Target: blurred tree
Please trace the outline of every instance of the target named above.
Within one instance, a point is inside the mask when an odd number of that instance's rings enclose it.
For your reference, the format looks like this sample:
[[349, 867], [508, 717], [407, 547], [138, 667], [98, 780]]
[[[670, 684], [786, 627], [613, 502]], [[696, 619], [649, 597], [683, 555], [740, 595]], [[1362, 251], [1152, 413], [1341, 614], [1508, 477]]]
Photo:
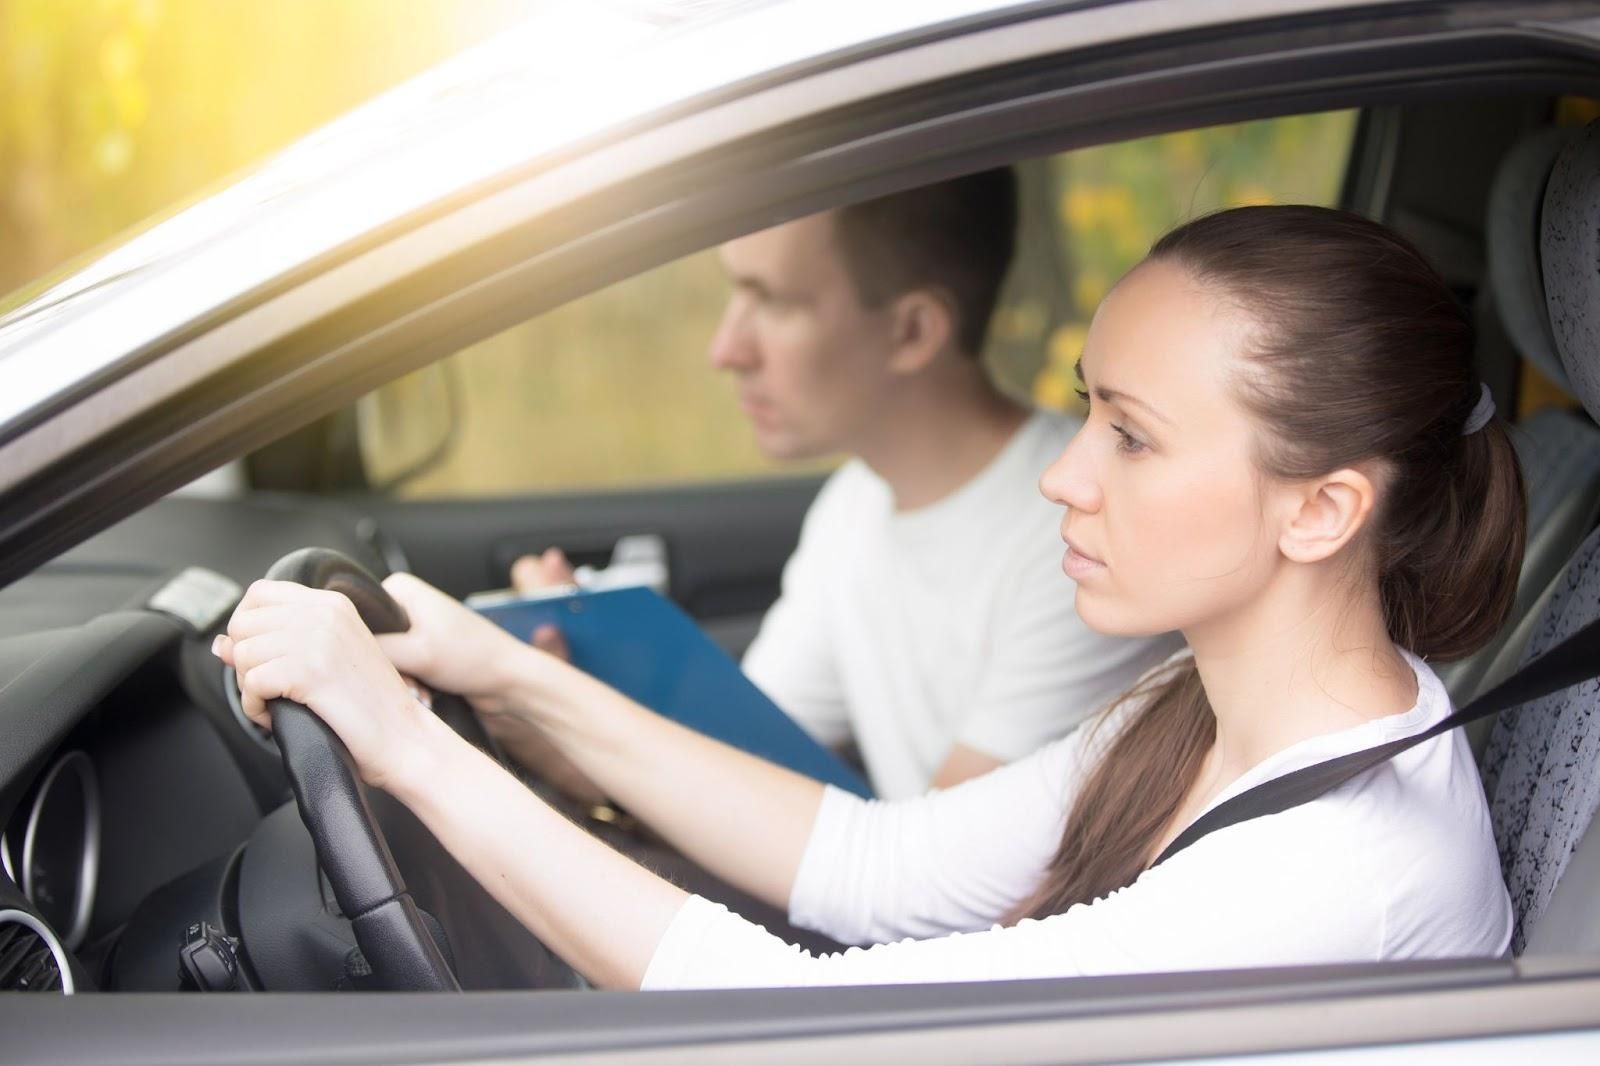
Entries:
[[357, 104], [541, 7], [539, 0], [282, 0], [268, 4], [247, 0], [0, 0], [0, 294], [8, 291], [159, 211], [168, 210]]

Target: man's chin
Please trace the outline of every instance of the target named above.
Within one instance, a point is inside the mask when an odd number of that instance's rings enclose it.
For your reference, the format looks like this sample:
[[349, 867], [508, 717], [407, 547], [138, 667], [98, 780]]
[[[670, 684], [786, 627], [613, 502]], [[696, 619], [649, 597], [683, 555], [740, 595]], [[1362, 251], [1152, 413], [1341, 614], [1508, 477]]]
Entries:
[[795, 462], [816, 458], [822, 455], [824, 451], [790, 435], [779, 433], [764, 433], [758, 429], [756, 433], [756, 441], [758, 449], [768, 458], [777, 462]]

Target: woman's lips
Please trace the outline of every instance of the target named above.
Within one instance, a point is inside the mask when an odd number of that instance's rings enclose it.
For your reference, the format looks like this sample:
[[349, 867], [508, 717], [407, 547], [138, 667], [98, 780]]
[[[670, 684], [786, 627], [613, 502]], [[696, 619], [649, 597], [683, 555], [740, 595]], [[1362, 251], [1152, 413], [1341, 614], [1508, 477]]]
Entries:
[[1062, 568], [1067, 575], [1076, 581], [1105, 569], [1105, 563], [1083, 552], [1068, 539], [1066, 552], [1063, 559]]

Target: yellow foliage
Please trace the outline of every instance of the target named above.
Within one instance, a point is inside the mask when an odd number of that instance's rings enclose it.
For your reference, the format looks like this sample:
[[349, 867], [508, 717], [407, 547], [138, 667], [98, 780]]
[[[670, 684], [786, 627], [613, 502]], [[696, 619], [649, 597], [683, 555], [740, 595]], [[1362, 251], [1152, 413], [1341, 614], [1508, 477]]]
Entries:
[[1069, 322], [1059, 327], [1051, 336], [1048, 347], [1048, 365], [1065, 369], [1070, 375], [1082, 353], [1086, 339], [1087, 328], [1078, 322]]
[[1090, 269], [1084, 269], [1079, 272], [1073, 283], [1073, 295], [1074, 303], [1078, 311], [1086, 316], [1091, 316], [1109, 290], [1109, 283], [1103, 273]]
[[1233, 207], [1266, 205], [1278, 202], [1269, 190], [1258, 184], [1253, 184], [1236, 185], [1229, 190], [1226, 200], [1226, 206]]
[[1069, 411], [1082, 407], [1075, 393], [1074, 383], [1069, 374], [1054, 365], [1045, 365], [1039, 372], [1034, 381], [1031, 394], [1033, 402], [1041, 408], [1059, 411]]
[[1200, 131], [1181, 131], [1162, 138], [1166, 156], [1173, 164], [1185, 168], [1194, 168], [1202, 163], [1206, 155]]
[[1043, 334], [1048, 324], [1047, 310], [1036, 301], [1020, 302], [1013, 306], [997, 308], [991, 323], [991, 334], [995, 340], [1006, 343], [1029, 343], [1037, 341]]

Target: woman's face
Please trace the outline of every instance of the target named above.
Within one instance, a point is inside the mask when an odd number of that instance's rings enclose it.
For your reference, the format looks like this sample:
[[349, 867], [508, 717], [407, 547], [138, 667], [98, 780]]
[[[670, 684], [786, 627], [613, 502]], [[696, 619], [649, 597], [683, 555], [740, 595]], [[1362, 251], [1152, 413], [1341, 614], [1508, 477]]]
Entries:
[[1145, 262], [1124, 279], [1103, 302], [1090, 325], [1080, 367], [1090, 407], [1086, 424], [1041, 478], [1041, 491], [1067, 508], [1061, 533], [1068, 546], [1062, 568], [1076, 583], [1076, 609], [1086, 623], [1100, 632], [1133, 635], [1192, 628], [1229, 617], [1255, 601], [1279, 564], [1273, 495], [1254, 461], [1257, 427], [1232, 395], [1229, 376], [1239, 371], [1238, 352], [1245, 325], [1238, 313], [1168, 262]]

